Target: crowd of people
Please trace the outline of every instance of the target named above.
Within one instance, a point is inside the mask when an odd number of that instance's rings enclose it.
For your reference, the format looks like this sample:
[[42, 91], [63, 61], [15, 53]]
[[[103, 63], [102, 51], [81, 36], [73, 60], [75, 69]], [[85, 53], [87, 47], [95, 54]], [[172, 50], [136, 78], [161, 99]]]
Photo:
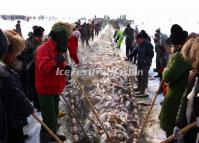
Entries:
[[[58, 125], [57, 120], [59, 113], [59, 97], [66, 85], [71, 73], [72, 68], [68, 61], [69, 57], [74, 60], [78, 68], [80, 65], [80, 61], [78, 55], [78, 41], [80, 37], [83, 42], [85, 38], [87, 43], [90, 37], [94, 38], [94, 35], [90, 34], [95, 32], [99, 34], [102, 25], [101, 21], [84, 24], [81, 24], [79, 20], [75, 26], [66, 22], [58, 22], [53, 25], [48, 36], [44, 38], [44, 34], [45, 28], [41, 26], [36, 25], [32, 27], [32, 31], [28, 33], [28, 37], [25, 41], [23, 37], [20, 25], [20, 21], [17, 20], [16, 29], [8, 30], [0, 30], [0, 56], [1, 60], [0, 65], [0, 84], [1, 88], [0, 105], [0, 143], [23, 143], [27, 137], [23, 132], [23, 127], [28, 124], [26, 118], [37, 111], [41, 112], [43, 121], [57, 136], [62, 141], [66, 140], [66, 136], [57, 133]], [[46, 130], [42, 126], [40, 133], [40, 143], [48, 143], [55, 140], [50, 136]], [[66, 71], [67, 75], [57, 73], [57, 69]]]
[[[199, 141], [198, 126], [199, 128], [199, 100], [198, 94], [199, 88], [198, 84], [199, 56], [199, 40], [199, 35], [194, 33], [188, 34], [179, 24], [174, 24], [171, 28], [169, 37], [165, 34], [161, 33], [160, 27], [156, 30], [153, 39], [155, 44], [156, 60], [156, 68], [153, 70], [158, 73], [157, 77], [159, 77], [161, 82], [160, 89], [164, 96], [164, 100], [161, 102], [162, 106], [161, 111], [159, 116], [160, 122], [160, 126], [165, 132], [167, 137], [174, 135], [175, 139], [172, 143], [198, 143]], [[133, 28], [128, 24], [123, 32], [117, 24], [115, 27], [115, 32], [114, 37], [116, 44], [116, 48], [120, 48], [121, 42], [120, 40], [126, 38], [125, 42], [126, 46], [126, 60], [131, 61], [132, 63], [137, 65], [137, 69], [142, 71], [141, 74], [138, 72], [137, 79], [137, 88], [134, 88], [135, 93], [134, 97], [148, 97], [149, 95], [145, 94], [145, 90], [148, 85], [148, 72], [151, 65], [152, 59], [154, 55], [152, 42], [150, 36], [143, 29], [139, 32]], [[196, 127], [192, 128], [184, 135], [180, 130], [196, 120]]]
[[97, 20], [93, 20], [89, 23], [84, 22], [82, 25], [80, 20], [77, 21], [79, 22], [76, 22], [76, 28], [80, 31], [81, 35], [81, 42], [83, 46], [84, 46], [86, 42], [86, 46], [89, 46], [89, 40], [91, 39], [93, 41], [95, 36], [97, 37], [99, 34], [101, 30], [104, 25], [103, 26], [103, 21], [99, 19]]
[[[23, 39], [20, 27], [20, 21], [16, 24], [16, 29], [12, 30], [0, 30], [0, 115], [0, 143], [23, 143], [27, 136], [23, 134], [23, 126], [28, 124], [26, 118], [37, 111], [41, 111], [43, 121], [57, 136], [62, 141], [66, 140], [65, 136], [57, 133], [58, 127], [59, 101], [59, 97], [67, 84], [67, 80], [70, 79], [72, 68], [67, 60], [69, 57], [73, 59], [78, 68], [80, 65], [80, 60], [78, 56], [78, 40], [80, 39], [83, 45], [89, 45], [89, 39], [93, 40], [99, 33], [103, 26], [103, 22], [99, 20], [95, 21], [94, 20], [89, 23], [76, 22], [74, 26], [66, 22], [57, 22], [52, 27], [48, 37], [44, 38], [44, 34], [45, 28], [41, 26], [36, 25], [32, 27], [32, 32], [30, 32], [26, 40]], [[199, 143], [199, 96], [199, 83], [198, 79], [199, 63], [199, 35], [192, 33], [190, 35], [178, 23], [171, 26], [170, 37], [162, 33], [160, 29], [156, 29], [153, 40], [155, 44], [156, 60], [156, 68], [155, 70], [162, 81], [160, 86], [165, 97], [162, 103], [162, 108], [159, 116], [161, 128], [166, 132], [167, 137], [174, 134], [175, 138], [174, 143], [182, 142], [185, 143]], [[148, 97], [145, 91], [148, 86], [148, 74], [154, 55], [154, 47], [150, 37], [145, 30], [132, 29], [129, 23], [123, 32], [118, 25], [115, 26], [116, 30], [114, 35], [114, 39], [118, 49], [125, 38], [126, 50], [126, 59], [137, 65], [137, 70], [141, 71], [137, 76], [137, 87], [134, 88], [136, 97]], [[48, 143], [55, 140], [42, 126], [40, 133], [40, 143]], [[185, 135], [179, 130], [181, 129], [196, 120], [196, 127], [192, 128]], [[67, 71], [67, 75], [63, 74], [57, 74], [57, 69]]]

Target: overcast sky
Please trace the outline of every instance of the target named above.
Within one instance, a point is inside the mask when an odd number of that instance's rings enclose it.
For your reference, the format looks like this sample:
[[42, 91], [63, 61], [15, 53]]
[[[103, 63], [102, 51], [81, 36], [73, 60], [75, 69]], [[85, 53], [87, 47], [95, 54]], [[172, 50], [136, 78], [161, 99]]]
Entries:
[[92, 17], [95, 15], [102, 17], [105, 13], [111, 17], [115, 18], [122, 14], [126, 14], [128, 19], [132, 19], [135, 17], [144, 18], [142, 17], [149, 18], [159, 18], [157, 17], [166, 18], [190, 18], [199, 19], [198, 5], [196, 0], [52, 0], [1, 0], [0, 9], [0, 14], [13, 14], [36, 15], [42, 15], [40, 14], [49, 15], [69, 17], [74, 17], [76, 18], [84, 16], [87, 17]]

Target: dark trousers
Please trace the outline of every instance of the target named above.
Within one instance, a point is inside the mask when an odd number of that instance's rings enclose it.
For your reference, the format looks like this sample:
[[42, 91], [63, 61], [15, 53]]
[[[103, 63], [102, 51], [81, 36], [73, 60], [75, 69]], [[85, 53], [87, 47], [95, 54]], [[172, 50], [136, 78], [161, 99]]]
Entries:
[[145, 69], [139, 69], [138, 72], [138, 77], [137, 75], [138, 79], [138, 87], [140, 90], [140, 92], [144, 93], [146, 88], [148, 87], [148, 73], [149, 69], [147, 68]]
[[[59, 102], [59, 96], [57, 95], [38, 95], [39, 99], [39, 102], [42, 116], [44, 124], [45, 123], [55, 134], [57, 130], [57, 117], [59, 109], [58, 110]], [[48, 134], [46, 130], [42, 127], [41, 129], [41, 133]]]
[[91, 34], [92, 42], [94, 39], [94, 31], [92, 31]]
[[[126, 56], [127, 56], [134, 50], [134, 46], [133, 48], [132, 43], [126, 43]], [[129, 60], [134, 62], [133, 63], [134, 65], [136, 62], [136, 55], [134, 56]]]
[[131, 53], [133, 48], [132, 47], [132, 43], [126, 43], [126, 56], [127, 56]]

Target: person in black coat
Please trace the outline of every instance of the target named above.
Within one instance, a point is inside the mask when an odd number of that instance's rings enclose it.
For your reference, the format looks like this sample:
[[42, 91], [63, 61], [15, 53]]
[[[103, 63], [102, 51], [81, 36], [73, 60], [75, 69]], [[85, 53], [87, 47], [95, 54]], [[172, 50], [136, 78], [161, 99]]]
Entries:
[[26, 123], [25, 124], [24, 119], [34, 112], [34, 110], [31, 104], [24, 94], [23, 88], [18, 73], [13, 70], [12, 65], [25, 46], [25, 42], [24, 41], [16, 32], [12, 31], [5, 31], [5, 34], [9, 41], [10, 45], [7, 52], [5, 52], [1, 58], [0, 67], [0, 75], [1, 79], [0, 79], [2, 84], [1, 87], [1, 97], [3, 105], [5, 109], [7, 121], [7, 143], [24, 143], [25, 135], [24, 137], [23, 131], [23, 127]]
[[16, 26], [16, 32], [19, 33], [20, 36], [22, 36], [22, 33], [20, 24], [20, 20], [18, 20]]
[[[2, 95], [0, 92], [0, 143], [8, 142], [7, 141], [7, 118], [4, 105], [2, 99]], [[7, 38], [1, 29], [0, 30], [0, 59], [3, 55], [3, 53], [7, 51], [9, 46], [9, 42], [8, 42]], [[0, 91], [2, 91], [2, 87], [1, 74], [0, 77]]]
[[128, 56], [131, 51], [132, 53], [133, 47], [132, 46], [134, 38], [134, 28], [133, 30], [129, 24], [128, 24], [123, 33], [124, 36], [126, 36], [125, 45], [126, 43], [126, 56]]
[[148, 72], [150, 68], [152, 61], [153, 55], [154, 57], [153, 47], [151, 43], [147, 41], [146, 41], [145, 37], [146, 36], [141, 33], [140, 33], [136, 36], [136, 40], [138, 44], [138, 45], [135, 50], [128, 55], [126, 60], [128, 60], [134, 56], [138, 55], [137, 60], [138, 78], [138, 88], [135, 90], [140, 91], [136, 94], [138, 95], [141, 95], [145, 93], [145, 89], [147, 88], [148, 84]]

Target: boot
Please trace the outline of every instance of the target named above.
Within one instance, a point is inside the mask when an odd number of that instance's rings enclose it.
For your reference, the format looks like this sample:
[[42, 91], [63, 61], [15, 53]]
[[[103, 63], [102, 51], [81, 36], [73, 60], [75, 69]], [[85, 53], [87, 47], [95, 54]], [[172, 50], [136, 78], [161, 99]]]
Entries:
[[141, 97], [142, 98], [149, 97], [149, 95], [147, 94], [145, 94], [145, 90], [140, 90], [140, 92], [137, 92], [135, 95], [135, 97]]

